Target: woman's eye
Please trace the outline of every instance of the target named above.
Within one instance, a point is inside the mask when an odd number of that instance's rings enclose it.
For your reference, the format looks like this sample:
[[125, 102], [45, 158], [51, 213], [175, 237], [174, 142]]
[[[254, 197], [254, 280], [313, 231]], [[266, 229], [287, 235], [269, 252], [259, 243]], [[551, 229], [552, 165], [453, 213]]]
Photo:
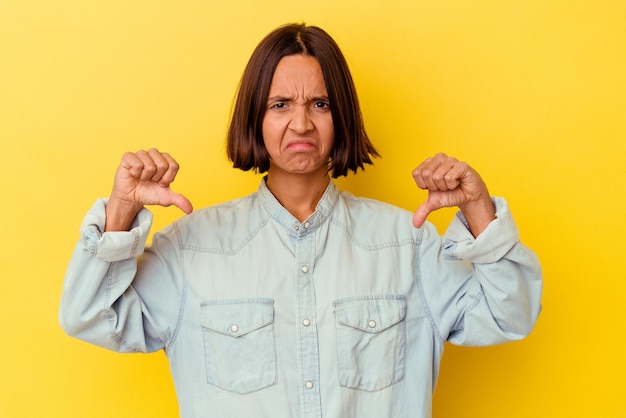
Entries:
[[276, 103], [271, 106], [270, 107], [270, 108], [275, 109], [283, 109], [287, 106], [286, 105], [285, 103]]
[[329, 109], [329, 104], [325, 102], [321, 101], [319, 101], [315, 103], [315, 107], [317, 108], [324, 109]]

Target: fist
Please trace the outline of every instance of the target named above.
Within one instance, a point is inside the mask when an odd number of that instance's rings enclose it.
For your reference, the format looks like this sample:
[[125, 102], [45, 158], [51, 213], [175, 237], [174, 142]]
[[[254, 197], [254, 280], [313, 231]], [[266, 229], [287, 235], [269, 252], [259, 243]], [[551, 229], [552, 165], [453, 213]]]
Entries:
[[495, 212], [486, 185], [478, 173], [466, 163], [438, 152], [435, 156], [427, 159], [412, 171], [412, 175], [417, 186], [421, 189], [428, 191], [428, 199], [416, 211], [413, 220], [414, 227], [421, 227], [430, 213], [444, 207], [458, 206], [470, 223], [470, 228], [475, 235], [481, 232], [491, 220], [495, 219]]
[[179, 167], [175, 160], [169, 154], [160, 152], [154, 148], [147, 151], [142, 150], [135, 153], [129, 152], [125, 153], [115, 175], [114, 184], [107, 207], [107, 218], [105, 230], [126, 230], [136, 215], [144, 205], [176, 206], [187, 214], [192, 212], [192, 205], [187, 198], [171, 190], [170, 185], [176, 177]]

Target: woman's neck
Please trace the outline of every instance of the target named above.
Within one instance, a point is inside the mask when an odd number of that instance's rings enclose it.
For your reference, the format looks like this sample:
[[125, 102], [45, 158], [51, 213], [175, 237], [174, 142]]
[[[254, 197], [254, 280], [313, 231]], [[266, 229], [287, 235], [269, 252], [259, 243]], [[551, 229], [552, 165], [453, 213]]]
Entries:
[[267, 175], [266, 184], [268, 188], [281, 205], [297, 219], [302, 222], [308, 218], [315, 210], [328, 185], [330, 180], [326, 170], [313, 173], [301, 174], [286, 173], [279, 170], [274, 170], [270, 169]]

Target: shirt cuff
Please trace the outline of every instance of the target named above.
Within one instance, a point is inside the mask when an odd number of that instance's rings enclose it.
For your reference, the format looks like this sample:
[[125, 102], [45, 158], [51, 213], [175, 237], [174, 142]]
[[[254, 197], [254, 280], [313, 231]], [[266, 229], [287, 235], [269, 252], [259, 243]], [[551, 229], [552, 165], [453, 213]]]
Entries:
[[443, 256], [447, 259], [458, 259], [480, 264], [493, 263], [503, 258], [506, 254], [519, 240], [519, 232], [510, 212], [505, 198], [492, 197], [492, 201], [496, 210], [496, 217], [478, 237], [474, 238], [469, 229], [464, 215], [459, 211], [448, 228], [443, 238]]
[[140, 211], [133, 222], [129, 231], [103, 232], [106, 220], [105, 209], [108, 199], [98, 199], [86, 215], [81, 225], [81, 237], [87, 251], [96, 257], [108, 262], [114, 262], [134, 258], [143, 253], [152, 223], [152, 213], [145, 208]]

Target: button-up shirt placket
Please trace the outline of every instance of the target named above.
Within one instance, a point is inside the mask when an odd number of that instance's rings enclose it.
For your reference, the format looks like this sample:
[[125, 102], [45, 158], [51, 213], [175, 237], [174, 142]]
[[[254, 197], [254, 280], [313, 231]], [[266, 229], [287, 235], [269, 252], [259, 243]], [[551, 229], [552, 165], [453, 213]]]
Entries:
[[296, 235], [295, 246], [295, 280], [296, 298], [298, 309], [297, 331], [300, 393], [300, 409], [302, 418], [321, 418], [321, 411], [319, 357], [319, 346], [317, 334], [314, 273], [315, 245], [315, 232], [308, 221], [294, 227]]

